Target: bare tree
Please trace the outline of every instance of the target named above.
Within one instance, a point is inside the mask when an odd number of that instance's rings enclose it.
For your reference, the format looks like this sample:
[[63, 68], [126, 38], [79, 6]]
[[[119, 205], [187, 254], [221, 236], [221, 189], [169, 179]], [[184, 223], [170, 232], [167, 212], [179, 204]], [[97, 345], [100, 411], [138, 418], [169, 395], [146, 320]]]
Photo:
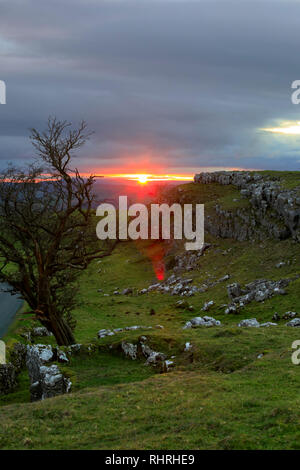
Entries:
[[69, 319], [76, 303], [75, 282], [79, 275], [89, 264], [92, 260], [108, 256], [117, 242], [101, 242], [97, 239], [95, 229], [95, 212], [92, 207], [93, 198], [92, 189], [94, 177], [83, 178], [76, 168], [70, 168], [72, 151], [81, 147], [89, 136], [86, 131], [86, 125], [83, 121], [78, 129], [72, 129], [69, 123], [50, 118], [46, 132], [41, 133], [35, 129], [31, 129], [31, 140], [37, 152], [37, 161], [24, 171], [11, 166], [0, 174], [0, 281], [8, 283], [14, 292], [19, 293], [31, 308], [27, 313], [34, 314], [37, 319], [53, 333], [59, 345], [73, 344], [75, 340]]

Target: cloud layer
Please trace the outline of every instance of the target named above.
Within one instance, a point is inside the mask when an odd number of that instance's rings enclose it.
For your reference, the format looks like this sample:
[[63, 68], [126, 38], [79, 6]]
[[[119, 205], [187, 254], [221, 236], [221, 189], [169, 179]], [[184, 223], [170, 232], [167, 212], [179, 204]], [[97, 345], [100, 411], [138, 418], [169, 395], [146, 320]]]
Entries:
[[287, 0], [269, 1], [169, 1], [141, 0], [137, 1], [55, 0], [44, 2], [37, 0], [2, 0], [0, 10], [0, 38], [1, 80], [5, 80], [7, 87], [7, 105], [0, 105], [0, 166], [11, 160], [22, 163], [30, 159], [33, 153], [28, 139], [28, 127], [43, 128], [49, 114], [77, 123], [83, 117], [95, 132], [91, 140], [78, 156], [78, 165], [82, 170], [115, 171], [119, 173], [123, 168], [146, 171], [150, 168], [170, 172], [192, 172], [203, 167], [300, 169], [300, 137], [263, 132], [258, 129], [278, 127], [281, 121], [299, 121], [300, 107], [291, 103], [291, 82], [300, 78], [298, 60], [299, 54], [300, 2]]

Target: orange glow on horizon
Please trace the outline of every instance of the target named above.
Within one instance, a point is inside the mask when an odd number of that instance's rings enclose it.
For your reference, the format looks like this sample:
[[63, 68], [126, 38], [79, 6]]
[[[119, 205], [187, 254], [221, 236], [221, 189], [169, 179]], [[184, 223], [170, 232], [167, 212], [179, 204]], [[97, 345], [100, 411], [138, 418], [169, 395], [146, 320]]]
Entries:
[[103, 174], [103, 177], [108, 178], [122, 178], [127, 179], [132, 181], [136, 181], [143, 184], [154, 181], [192, 181], [194, 176], [195, 175], [173, 175], [175, 174], [167, 175], [161, 175], [141, 173], [133, 174], [124, 174], [121, 173], [117, 174]]

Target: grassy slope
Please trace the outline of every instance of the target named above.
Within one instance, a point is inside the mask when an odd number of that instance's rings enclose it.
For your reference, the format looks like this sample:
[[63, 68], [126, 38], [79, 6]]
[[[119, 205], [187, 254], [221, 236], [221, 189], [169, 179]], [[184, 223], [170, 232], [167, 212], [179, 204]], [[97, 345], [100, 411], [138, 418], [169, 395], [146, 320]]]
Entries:
[[[142, 363], [125, 359], [116, 354], [101, 350], [94, 355], [74, 358], [66, 369], [74, 383], [74, 392], [69, 395], [33, 404], [28, 403], [28, 380], [25, 373], [21, 375], [19, 389], [12, 395], [1, 398], [1, 415], [0, 448], [81, 448], [128, 449], [209, 448], [225, 449], [266, 448], [299, 448], [300, 430], [299, 368], [291, 363], [291, 343], [300, 337], [300, 329], [286, 328], [282, 320], [277, 327], [266, 329], [240, 329], [235, 326], [240, 319], [255, 317], [260, 321], [269, 321], [275, 311], [282, 313], [288, 310], [300, 311], [300, 280], [292, 282], [288, 288], [288, 295], [274, 297], [262, 303], [250, 303], [236, 316], [224, 316], [221, 304], [227, 303], [226, 282], [188, 299], [195, 312], [173, 308], [178, 297], [154, 292], [143, 296], [116, 296], [104, 297], [97, 289], [110, 293], [116, 288], [134, 287], [140, 289], [155, 281], [151, 263], [134, 243], [122, 243], [111, 258], [93, 264], [83, 275], [80, 286], [80, 305], [75, 313], [78, 323], [76, 334], [77, 341], [84, 343], [94, 341], [100, 345], [117, 344], [123, 339], [135, 341], [140, 334], [146, 334], [154, 348], [176, 356], [176, 370], [167, 374], [156, 374]], [[207, 235], [206, 239], [215, 245], [199, 259], [199, 267], [185, 275], [193, 278], [195, 285], [230, 273], [230, 282], [238, 281], [244, 283], [259, 278], [277, 279], [292, 276], [299, 272], [300, 247], [289, 240], [278, 242], [269, 240], [259, 244], [234, 242], [230, 240], [215, 240]], [[183, 323], [194, 316], [203, 314], [201, 308], [204, 302], [212, 299], [216, 303], [208, 314], [223, 321], [223, 328], [182, 330]], [[227, 188], [223, 194], [213, 184], [203, 188], [199, 185], [184, 185], [184, 192], [193, 191], [192, 197], [206, 202], [217, 197], [229, 200], [238, 196], [233, 188]], [[101, 328], [120, 327], [137, 324], [154, 325], [159, 323], [165, 326], [163, 330], [144, 331], [120, 333], [111, 338], [95, 340], [96, 332]], [[9, 335], [10, 341], [17, 337], [20, 326], [26, 324], [19, 312], [17, 321]], [[192, 341], [193, 353], [184, 352], [184, 341]], [[291, 263], [279, 269], [274, 266], [282, 259]], [[151, 307], [156, 311], [155, 315], [150, 315]]]

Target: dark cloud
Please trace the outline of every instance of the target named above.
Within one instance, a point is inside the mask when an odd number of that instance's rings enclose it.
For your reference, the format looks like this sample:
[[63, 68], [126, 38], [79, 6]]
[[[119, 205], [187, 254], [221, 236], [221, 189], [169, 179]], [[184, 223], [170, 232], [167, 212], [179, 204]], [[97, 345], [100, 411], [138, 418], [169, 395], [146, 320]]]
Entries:
[[84, 117], [95, 132], [92, 140], [78, 158], [81, 169], [119, 167], [152, 163], [167, 170], [194, 170], [201, 167], [230, 167], [300, 169], [300, 138], [262, 133], [259, 128], [272, 126], [283, 120], [300, 120], [300, 107], [293, 105], [290, 98], [292, 80], [299, 79], [298, 52], [300, 21], [300, 2], [287, 0], [269, 1], [170, 1], [141, 0], [137, 1], [65, 0], [46, 2], [35, 0], [2, 0], [0, 16], [0, 43], [1, 77], [7, 83], [7, 105], [0, 105], [0, 161], [27, 161], [33, 153], [27, 138], [29, 126], [43, 127], [49, 114], [76, 122]]

